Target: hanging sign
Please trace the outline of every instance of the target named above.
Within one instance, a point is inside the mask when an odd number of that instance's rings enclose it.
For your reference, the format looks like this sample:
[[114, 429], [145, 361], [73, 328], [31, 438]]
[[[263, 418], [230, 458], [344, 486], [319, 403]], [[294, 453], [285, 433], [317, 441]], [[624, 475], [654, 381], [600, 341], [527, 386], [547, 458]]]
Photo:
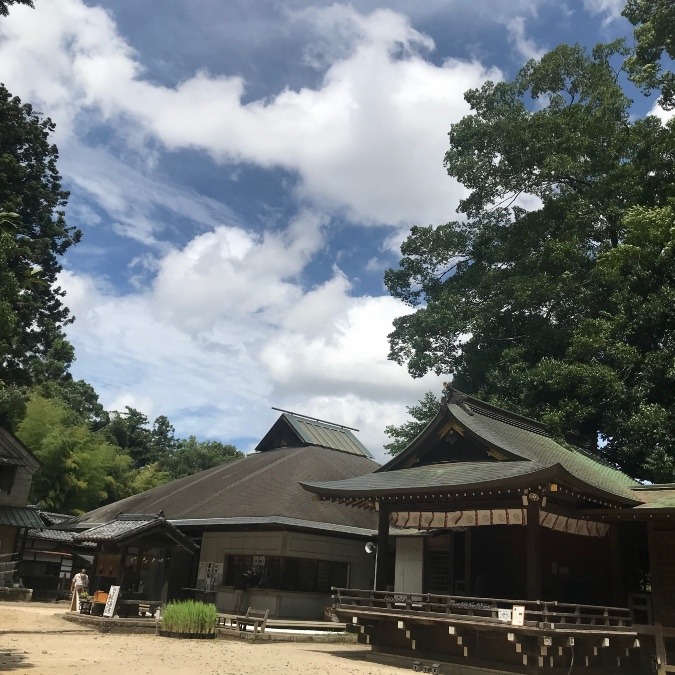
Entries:
[[498, 609], [498, 620], [502, 622], [508, 623], [512, 623], [512, 609]]
[[120, 589], [120, 585], [115, 586], [111, 586], [108, 594], [108, 598], [103, 612], [104, 617], [112, 618], [114, 616], [115, 608], [119, 595]]

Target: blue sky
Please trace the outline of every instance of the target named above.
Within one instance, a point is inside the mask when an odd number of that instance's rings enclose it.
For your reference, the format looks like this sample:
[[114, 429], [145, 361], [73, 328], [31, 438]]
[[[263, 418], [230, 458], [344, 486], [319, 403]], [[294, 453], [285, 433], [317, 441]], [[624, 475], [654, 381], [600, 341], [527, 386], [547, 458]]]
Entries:
[[[410, 379], [405, 369], [386, 360], [392, 318], [410, 310], [387, 295], [382, 280], [385, 269], [398, 263], [398, 247], [412, 225], [450, 221], [464, 189], [445, 175], [442, 164], [449, 126], [469, 112], [461, 94], [489, 79], [509, 79], [523, 63], [566, 41], [590, 45], [632, 33], [616, 0], [442, 0], [342, 3], [256, 0], [138, 0], [130, 1], [36, 0], [36, 10], [16, 6], [0, 24], [0, 81], [56, 122], [61, 174], [71, 194], [67, 220], [84, 231], [83, 241], [66, 255], [60, 281], [76, 321], [67, 331], [78, 355], [72, 374], [93, 384], [107, 408], [137, 407], [151, 418], [165, 413], [180, 434], [219, 439], [249, 451], [277, 416], [272, 405], [358, 427], [362, 441], [382, 460], [383, 427], [405, 420], [405, 406], [415, 403], [428, 388], [439, 392], [443, 378]], [[636, 94], [635, 114], [646, 114], [653, 103]]]

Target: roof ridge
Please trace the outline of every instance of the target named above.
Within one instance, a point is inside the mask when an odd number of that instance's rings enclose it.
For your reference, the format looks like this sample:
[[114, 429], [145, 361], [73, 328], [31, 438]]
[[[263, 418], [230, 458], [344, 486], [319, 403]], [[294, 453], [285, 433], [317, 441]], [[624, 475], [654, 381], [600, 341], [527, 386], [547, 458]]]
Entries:
[[470, 414], [477, 413], [532, 432], [543, 436], [552, 437], [551, 432], [543, 423], [515, 412], [504, 409], [462, 392], [446, 383], [441, 401], [447, 405], [458, 405]]

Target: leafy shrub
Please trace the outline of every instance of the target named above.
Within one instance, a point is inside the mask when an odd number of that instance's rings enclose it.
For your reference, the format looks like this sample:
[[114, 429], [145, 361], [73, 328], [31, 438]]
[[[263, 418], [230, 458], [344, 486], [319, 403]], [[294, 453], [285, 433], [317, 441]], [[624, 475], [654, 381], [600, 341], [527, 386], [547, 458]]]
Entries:
[[214, 633], [217, 617], [217, 611], [215, 605], [191, 600], [170, 602], [165, 608], [162, 617], [162, 630], [170, 632], [185, 633], [202, 633], [209, 634]]

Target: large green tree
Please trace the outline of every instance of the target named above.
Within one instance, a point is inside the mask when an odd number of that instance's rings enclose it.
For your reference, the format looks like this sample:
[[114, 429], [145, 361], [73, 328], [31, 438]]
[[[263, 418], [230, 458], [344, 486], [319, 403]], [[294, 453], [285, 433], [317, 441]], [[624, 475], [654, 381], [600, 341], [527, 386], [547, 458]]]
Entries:
[[57, 168], [58, 150], [49, 139], [55, 127], [50, 119], [37, 114], [30, 104], [24, 104], [0, 84], [0, 213], [3, 213], [0, 245], [3, 271], [0, 281], [5, 321], [0, 338], [0, 382], [6, 386], [11, 384], [24, 385], [67, 377], [67, 370], [74, 357], [72, 346], [65, 339], [63, 329], [72, 319], [62, 300], [64, 293], [55, 283], [60, 270], [59, 257], [80, 238], [80, 232], [66, 224], [63, 211], [67, 198]]
[[673, 109], [675, 105], [675, 74], [672, 70], [672, 65], [675, 58], [675, 3], [671, 0], [628, 0], [622, 14], [635, 26], [635, 48], [627, 63], [628, 69], [634, 82], [640, 86], [648, 93], [654, 90], [659, 90], [661, 94], [659, 102], [666, 109]]
[[[665, 457], [675, 457], [673, 303], [666, 303], [673, 284], [667, 266], [669, 199], [674, 194], [675, 150], [673, 126], [663, 127], [657, 118], [631, 119], [630, 103], [618, 83], [625, 51], [619, 42], [596, 47], [590, 55], [579, 46], [561, 45], [538, 61], [530, 61], [512, 82], [488, 83], [464, 96], [474, 113], [452, 126], [445, 162], [448, 172], [471, 190], [458, 209], [466, 218], [437, 227], [416, 227], [403, 245], [400, 267], [387, 271], [385, 280], [390, 292], [418, 309], [398, 319], [390, 336], [391, 356], [418, 377], [431, 370], [452, 374], [455, 386], [499, 404], [545, 420], [559, 434], [570, 436], [604, 453], [636, 476], [669, 481], [674, 475]], [[649, 462], [638, 429], [659, 441]], [[529, 211], [517, 206], [524, 197], [535, 203]], [[632, 255], [644, 265], [639, 268], [624, 264]]]

